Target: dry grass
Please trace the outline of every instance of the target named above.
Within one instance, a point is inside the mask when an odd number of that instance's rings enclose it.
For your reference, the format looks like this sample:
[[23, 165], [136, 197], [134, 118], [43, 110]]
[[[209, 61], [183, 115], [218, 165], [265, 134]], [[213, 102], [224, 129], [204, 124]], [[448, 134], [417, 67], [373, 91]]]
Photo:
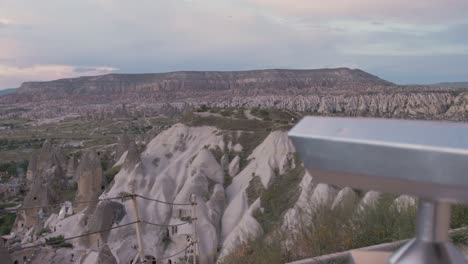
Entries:
[[[393, 204], [394, 197], [385, 196], [363, 210], [358, 210], [356, 204], [350, 204], [346, 206], [338, 207], [332, 210], [329, 205], [316, 206], [307, 210], [300, 212], [299, 222], [295, 232], [279, 231], [278, 224], [269, 227], [277, 227], [264, 237], [248, 242], [223, 260], [222, 264], [249, 263], [280, 263], [363, 247], [376, 244], [409, 238], [414, 235], [416, 210], [415, 206], [409, 206], [398, 211]], [[289, 245], [285, 246], [284, 241], [289, 241]]]

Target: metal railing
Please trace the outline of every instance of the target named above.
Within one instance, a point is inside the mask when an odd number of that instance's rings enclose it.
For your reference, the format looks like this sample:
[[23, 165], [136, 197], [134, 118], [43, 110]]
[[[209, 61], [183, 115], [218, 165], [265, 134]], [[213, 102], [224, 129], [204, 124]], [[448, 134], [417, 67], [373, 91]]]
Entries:
[[306, 117], [297, 124], [289, 133], [292, 140], [309, 173], [318, 181], [339, 186], [373, 190], [398, 194], [406, 194], [419, 197], [417, 220], [416, 237], [408, 242], [390, 257], [387, 263], [398, 264], [409, 263], [413, 264], [426, 263], [467, 263], [460, 251], [449, 240], [449, 234], [451, 203], [458, 202], [468, 202], [468, 124], [445, 122], [415, 121], [383, 119], [353, 118]]

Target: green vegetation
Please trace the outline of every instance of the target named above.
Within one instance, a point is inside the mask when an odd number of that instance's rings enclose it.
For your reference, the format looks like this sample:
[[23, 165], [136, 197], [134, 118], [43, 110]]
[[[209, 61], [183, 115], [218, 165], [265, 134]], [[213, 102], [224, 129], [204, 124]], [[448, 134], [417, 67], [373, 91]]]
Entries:
[[0, 215], [0, 235], [6, 235], [10, 233], [16, 218], [16, 214], [12, 213], [5, 213], [2, 215]]
[[116, 166], [109, 169], [104, 172], [104, 176], [107, 184], [110, 184], [114, 179], [116, 175], [117, 175], [121, 168], [121, 166]]
[[[258, 215], [263, 226], [267, 223], [267, 240], [265, 237], [257, 239], [248, 243], [226, 258], [223, 264], [238, 263], [258, 263], [257, 260], [268, 256], [268, 252], [275, 252], [276, 256], [270, 263], [282, 263], [299, 259], [323, 255], [376, 244], [409, 238], [414, 235], [416, 210], [414, 206], [403, 207], [398, 210], [393, 204], [394, 198], [385, 195], [375, 203], [359, 211], [354, 203], [347, 206], [338, 207], [332, 210], [330, 204], [325, 204], [309, 208], [307, 211], [300, 212], [298, 219], [298, 230], [295, 234], [277, 233], [278, 228], [272, 229], [273, 224], [262, 220], [262, 215]], [[283, 203], [278, 201], [272, 204], [276, 205], [276, 215], [274, 210], [265, 208], [265, 212], [270, 211], [268, 221], [276, 218], [276, 227], [282, 218], [277, 218], [279, 206]], [[289, 238], [294, 245], [287, 250], [284, 246], [276, 241], [284, 241]]]
[[[0, 163], [0, 172], [4, 172], [8, 174], [9, 177], [17, 177], [21, 170], [21, 172], [26, 173], [29, 162], [28, 160], [23, 160], [19, 161], [16, 161], [18, 162], [13, 161], [2, 163]], [[8, 180], [9, 179], [4, 179], [4, 181]]]
[[258, 175], [253, 175], [253, 177], [249, 183], [249, 184], [246, 190], [247, 198], [247, 199], [249, 206], [252, 204], [261, 196], [265, 189], [262, 184], [261, 179]]
[[28, 148], [39, 149], [42, 144], [42, 140], [36, 138], [20, 140], [3, 138], [0, 138], [0, 150], [14, 150], [22, 147], [24, 148]]
[[279, 237], [275, 237], [267, 242], [262, 242], [265, 240], [263, 238], [254, 240], [249, 242], [242, 245], [234, 252], [223, 259], [220, 263], [223, 264], [257, 264], [261, 263], [276, 264], [282, 264], [290, 261], [290, 258], [283, 253], [281, 242], [282, 241]]
[[64, 236], [61, 235], [59, 236], [48, 238], [46, 238], [46, 244], [54, 247], [55, 248], [61, 247], [72, 248], [73, 246], [73, 245], [69, 243], [64, 240]]
[[17, 206], [17, 203], [12, 202], [8, 202], [6, 203], [1, 203], [0, 205], [0, 209], [3, 209], [11, 207]]
[[65, 201], [73, 201], [75, 198], [78, 188], [78, 184], [75, 182], [68, 186], [64, 186], [56, 185], [56, 187], [51, 187], [55, 189], [53, 190], [58, 190], [60, 197]]
[[273, 108], [266, 109], [264, 108], [255, 108], [251, 109], [251, 114], [264, 120], [265, 121], [272, 121], [277, 124], [284, 125], [288, 125], [294, 121], [292, 120], [298, 120], [299, 118], [298, 114], [292, 112], [287, 110], [281, 110]]
[[276, 171], [276, 175], [266, 190], [262, 192], [260, 196], [262, 211], [257, 211], [254, 216], [261, 225], [265, 232], [268, 233], [277, 228], [286, 210], [294, 205], [300, 193], [299, 187], [298, 186], [304, 174], [304, 169], [301, 165], [297, 156], [295, 159], [296, 163], [294, 168], [289, 168], [282, 176]]
[[226, 171], [224, 174], [224, 180], [223, 187], [226, 188], [231, 184], [233, 179], [232, 178]]
[[39, 149], [47, 138], [57, 145], [65, 144], [65, 153], [78, 153], [80, 149], [85, 148], [106, 145], [116, 143], [118, 136], [120, 136], [125, 130], [131, 138], [146, 132], [156, 135], [162, 129], [175, 123], [177, 120], [173, 118], [153, 117], [128, 117], [126, 118], [106, 118], [100, 119], [88, 118], [68, 118], [58, 122], [44, 123], [40, 124], [30, 120], [22, 119], [18, 119], [0, 120], [0, 127], [8, 127], [1, 133], [0, 140], [0, 160], [5, 161], [17, 161], [30, 158], [34, 149]]
[[[394, 203], [395, 195], [383, 195], [378, 201], [361, 209], [357, 209], [357, 204], [349, 204], [345, 207], [338, 207], [332, 210], [329, 203], [300, 212], [299, 217], [298, 232], [294, 234], [280, 233], [270, 228], [267, 235], [244, 244], [223, 260], [222, 264], [247, 263], [262, 263], [261, 259], [268, 259], [268, 263], [278, 264], [299, 259], [318, 256], [388, 242], [397, 241], [413, 237], [415, 232], [416, 206], [404, 206], [397, 208]], [[455, 205], [452, 215], [452, 228], [465, 227], [468, 219], [468, 206]], [[451, 236], [453, 243], [468, 245], [468, 229], [462, 229], [454, 232]], [[285, 238], [292, 239], [293, 246], [287, 252], [284, 246], [276, 241], [285, 241]], [[347, 263], [346, 260], [338, 260], [331, 263]], [[275, 258], [269, 260], [269, 254], [275, 253]], [[281, 205], [278, 200], [275, 205]], [[270, 218], [275, 218], [273, 213]]]
[[[243, 152], [239, 153], [240, 161], [240, 170], [244, 169], [247, 164], [248, 164], [248, 160], [247, 159], [256, 147], [262, 143], [268, 135], [270, 131], [260, 131], [256, 132], [247, 132], [243, 133], [235, 140], [234, 140], [233, 144], [237, 144], [238, 142], [243, 148]], [[234, 157], [230, 157], [230, 161], [232, 158]]]
[[259, 131], [270, 131], [274, 128], [274, 123], [266, 121], [243, 119], [226, 118], [214, 116], [210, 116], [204, 117], [193, 115], [193, 113], [187, 113], [181, 120], [181, 122], [187, 125], [192, 126], [214, 126], [219, 128], [223, 130], [230, 130]]
[[451, 226], [451, 228], [455, 228], [464, 227], [468, 225], [468, 206], [466, 205], [461, 204], [457, 204], [453, 206], [452, 207]]
[[458, 230], [451, 234], [451, 240], [454, 242], [452, 243], [459, 244], [468, 245], [468, 230], [466, 229], [461, 229], [463, 230]]

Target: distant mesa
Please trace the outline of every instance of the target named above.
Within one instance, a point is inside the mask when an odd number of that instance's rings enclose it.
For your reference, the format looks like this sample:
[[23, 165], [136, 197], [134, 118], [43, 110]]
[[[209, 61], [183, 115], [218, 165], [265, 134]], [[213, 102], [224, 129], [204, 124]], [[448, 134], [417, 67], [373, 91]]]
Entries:
[[160, 99], [169, 98], [173, 99], [196, 96], [208, 93], [230, 92], [230, 94], [243, 94], [262, 93], [266, 94], [274, 90], [281, 92], [288, 88], [303, 89], [313, 87], [336, 87], [371, 86], [390, 86], [395, 84], [358, 69], [337, 68], [335, 69], [298, 70], [277, 69], [244, 71], [187, 71], [147, 74], [110, 74], [98, 76], [63, 79], [46, 82], [24, 82], [16, 92], [20, 95], [36, 95], [26, 99], [34, 101], [65, 98], [71, 96], [77, 97], [88, 96], [113, 95], [130, 94], [134, 93], [145, 94], [151, 93], [160, 95]]
[[468, 104], [467, 90], [438, 85], [398, 85], [361, 70], [344, 68], [299, 70], [276, 69], [241, 71], [186, 71], [163, 73], [133, 74], [112, 74], [65, 79], [46, 82], [26, 82], [14, 93], [0, 96], [0, 118], [7, 119], [23, 118], [32, 119], [47, 119], [79, 116], [88, 119], [100, 120], [117, 117], [158, 116], [179, 117], [203, 105], [210, 107], [242, 107], [247, 109], [260, 108], [270, 108], [322, 115], [336, 114], [348, 116], [369, 116], [378, 117], [440, 119], [459, 121], [468, 119], [465, 109]]
[[441, 83], [434, 84], [431, 86], [442, 87], [455, 88], [468, 89], [468, 82], [445, 82]]

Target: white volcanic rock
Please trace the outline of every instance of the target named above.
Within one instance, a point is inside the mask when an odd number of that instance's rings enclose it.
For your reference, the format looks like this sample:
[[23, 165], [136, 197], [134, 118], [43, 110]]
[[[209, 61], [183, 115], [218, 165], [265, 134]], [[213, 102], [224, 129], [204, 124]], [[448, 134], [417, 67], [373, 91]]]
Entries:
[[233, 152], [234, 151], [237, 152], [241, 152], [243, 149], [242, 145], [238, 143], [236, 144], [232, 147]]
[[[260, 199], [257, 199], [242, 217], [239, 221], [235, 227], [224, 240], [221, 251], [219, 257], [221, 259], [228, 254], [237, 247], [253, 238], [260, 236], [263, 232], [263, 229], [253, 216], [253, 213], [260, 208]], [[223, 225], [225, 221], [223, 217]]]
[[[228, 162], [229, 148], [225, 138], [226, 133], [214, 127], [189, 127], [181, 124], [177, 124], [157, 135], [148, 144], [141, 154], [134, 142], [129, 142], [127, 150], [122, 153], [117, 164], [123, 166], [115, 177], [112, 187], [99, 197], [104, 198], [116, 197], [133, 192], [144, 197], [172, 203], [187, 204], [193, 193], [197, 198], [197, 205], [169, 205], [137, 197], [137, 206], [140, 218], [145, 255], [158, 258], [171, 255], [184, 249], [196, 228], [200, 255], [200, 263], [213, 264], [219, 256], [223, 257], [242, 243], [261, 235], [263, 231], [261, 226], [253, 216], [258, 210], [262, 210], [260, 200], [248, 196], [246, 191], [251, 183], [255, 182], [262, 188], [268, 188], [274, 178], [288, 175], [288, 169], [296, 167], [295, 151], [285, 131], [272, 131], [263, 142], [254, 149], [247, 159], [246, 166], [239, 172], [241, 152], [231, 161], [227, 169], [232, 176], [232, 183], [225, 189], [224, 185], [225, 167]], [[52, 230], [46, 237], [62, 235], [68, 237], [135, 222], [131, 199], [117, 199], [110, 201], [101, 201], [90, 213], [82, 211], [70, 216], [68, 211], [64, 206], [59, 214], [52, 214], [44, 224]], [[98, 233], [88, 237], [71, 242], [75, 248], [60, 251], [57, 260], [74, 253], [80, 263], [113, 262], [114, 257], [117, 263], [129, 263], [137, 253], [135, 225], [129, 225], [114, 230]], [[338, 192], [336, 188], [326, 184], [314, 182], [312, 176], [306, 172], [299, 185], [300, 193], [294, 206], [285, 212], [282, 228], [291, 232], [292, 237], [300, 219], [307, 220], [307, 212], [318, 206], [326, 206], [336, 208], [358, 198], [352, 189], [344, 188]], [[195, 209], [197, 220], [189, 224], [178, 226], [177, 230], [165, 227], [152, 226], [144, 222], [163, 225], [181, 223], [192, 216], [192, 209]], [[360, 208], [375, 201], [381, 195], [377, 192], [368, 192], [361, 202]], [[81, 162], [90, 162], [88, 154], [84, 154]], [[39, 194], [42, 186], [37, 185], [32, 193]], [[47, 190], [39, 200], [49, 200]], [[184, 254], [170, 258], [173, 264]], [[324, 109], [335, 101], [324, 101]], [[215, 159], [221, 155], [223, 166]], [[92, 174], [94, 165], [90, 165], [88, 175]], [[231, 143], [231, 150], [235, 149], [235, 144]], [[87, 176], [80, 175], [84, 182]], [[95, 164], [98, 158], [91, 158]]]
[[360, 202], [359, 205], [359, 210], [363, 210], [367, 207], [369, 206], [373, 206], [378, 200], [381, 196], [381, 193], [376, 191], [368, 191], [364, 196]]
[[81, 264], [116, 264], [118, 263], [107, 245], [103, 245], [98, 251], [93, 251], [89, 252], [86, 256], [83, 256], [83, 258], [81, 262]]
[[288, 153], [295, 152], [294, 148], [288, 137], [287, 133], [283, 131], [275, 131], [270, 133], [267, 137], [259, 146], [255, 148], [251, 155], [248, 157], [249, 163], [233, 180], [232, 184], [227, 188], [227, 198], [228, 202], [232, 201], [240, 192], [242, 190], [246, 188], [254, 175], [259, 175], [264, 186], [266, 188], [275, 173], [274, 170], [278, 169], [280, 174], [284, 174], [284, 169], [281, 167], [282, 161]]
[[310, 198], [309, 202], [314, 206], [318, 206], [327, 205], [331, 206], [338, 192], [337, 189], [327, 184], [321, 183], [319, 183], [315, 188]]
[[228, 172], [231, 177], [233, 177], [239, 172], [240, 166], [240, 158], [237, 154], [230, 163], [228, 168]]
[[415, 198], [408, 195], [400, 195], [400, 196], [396, 198], [393, 204], [399, 212], [403, 210], [411, 207], [415, 207], [417, 202]]
[[224, 172], [222, 168], [215, 159], [209, 150], [204, 149], [199, 152], [194, 160], [193, 160], [191, 165], [195, 168], [201, 173], [213, 181], [217, 183], [223, 184], [224, 178]]
[[122, 166], [125, 160], [128, 153], [128, 151], [127, 151], [123, 152], [123, 153], [117, 161], [113, 166], [114, 167]]
[[301, 192], [294, 206], [286, 211], [283, 222], [282, 227], [286, 230], [294, 230], [297, 225], [299, 224], [299, 220], [307, 215], [303, 212], [310, 210], [309, 208], [311, 197], [313, 193], [315, 185], [312, 180], [312, 176], [307, 172], [306, 172], [302, 179], [301, 183], [299, 185]]
[[262, 232], [261, 228], [257, 221], [252, 217], [252, 213], [256, 210], [255, 208], [260, 206], [258, 200], [249, 207], [247, 199], [246, 190], [254, 175], [258, 175], [265, 189], [271, 180], [275, 175], [275, 170], [282, 174], [284, 173], [281, 167], [282, 159], [289, 153], [294, 152], [294, 148], [289, 140], [286, 132], [280, 131], [274, 131], [258, 146], [253, 150], [252, 154], [248, 157], [249, 163], [241, 172], [234, 177], [232, 182], [226, 190], [227, 196], [227, 206], [222, 219], [222, 230], [221, 235], [223, 242], [223, 250], [221, 255], [225, 254], [241, 243], [246, 242], [247, 234], [254, 235]]
[[344, 207], [351, 206], [355, 205], [358, 200], [357, 194], [355, 193], [353, 189], [349, 187], [345, 187], [339, 191], [336, 197], [333, 202], [332, 207], [332, 209], [338, 208], [340, 206]]
[[[188, 127], [184, 125], [178, 124], [162, 132], [148, 144], [145, 151], [139, 156], [142, 162], [125, 162], [120, 172], [116, 175], [113, 187], [103, 197], [117, 196], [121, 193], [130, 192], [133, 186], [136, 193], [152, 198], [170, 202], [187, 203], [191, 194], [196, 194], [198, 198], [197, 211], [197, 228], [199, 235], [200, 258], [202, 263], [214, 263], [217, 254], [218, 240], [218, 234], [220, 227], [220, 216], [224, 207], [224, 191], [222, 185], [225, 173], [205, 146], [214, 146], [222, 140], [222, 136], [215, 135], [219, 131], [213, 127]], [[169, 247], [165, 249], [162, 240], [166, 233], [166, 229], [142, 224], [143, 238], [147, 242], [144, 249], [146, 255], [159, 256], [168, 256], [186, 247], [186, 239], [181, 239], [185, 235], [190, 235], [192, 231], [191, 225], [181, 226]], [[180, 223], [180, 219], [174, 218], [175, 213], [178, 209], [191, 210], [190, 206], [178, 206], [174, 207], [155, 202], [138, 199], [138, 208], [141, 219], [149, 222], [161, 224]], [[120, 228], [118, 232], [111, 232], [107, 241], [111, 250], [118, 259], [126, 263], [133, 259], [136, 252], [132, 245], [136, 245], [134, 226]], [[127, 201], [123, 203], [126, 213], [119, 223], [125, 223], [133, 221], [131, 203]], [[126, 160], [136, 160], [132, 157], [130, 149]]]

